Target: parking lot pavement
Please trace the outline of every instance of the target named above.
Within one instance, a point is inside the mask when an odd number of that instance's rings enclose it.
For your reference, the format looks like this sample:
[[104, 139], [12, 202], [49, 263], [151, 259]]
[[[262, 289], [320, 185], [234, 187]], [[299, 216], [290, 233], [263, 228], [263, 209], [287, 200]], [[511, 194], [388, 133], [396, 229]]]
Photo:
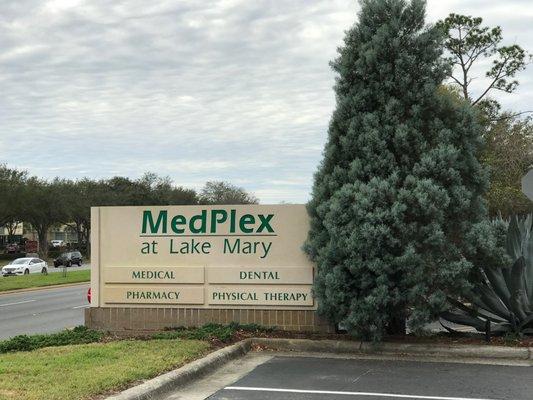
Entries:
[[[265, 358], [252, 370], [230, 384], [226, 384], [208, 399], [213, 400], [301, 400], [305, 399], [344, 400], [352, 398], [358, 400], [384, 400], [407, 399], [432, 400], [533, 400], [533, 369], [529, 367], [426, 362], [303, 357], [274, 356]], [[186, 398], [176, 394], [167, 399], [179, 399]], [[216, 385], [216, 379], [211, 382]]]

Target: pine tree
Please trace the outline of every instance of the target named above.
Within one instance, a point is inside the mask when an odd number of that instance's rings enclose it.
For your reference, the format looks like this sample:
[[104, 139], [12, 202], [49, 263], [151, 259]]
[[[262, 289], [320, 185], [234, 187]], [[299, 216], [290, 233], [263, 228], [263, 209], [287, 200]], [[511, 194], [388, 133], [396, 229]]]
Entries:
[[319, 312], [335, 322], [341, 323], [358, 336], [380, 340], [384, 333], [404, 332], [406, 318], [413, 329], [418, 329], [445, 307], [446, 297], [466, 291], [469, 286], [467, 277], [473, 265], [464, 256], [463, 243], [474, 225], [482, 220], [487, 213], [482, 197], [488, 185], [488, 175], [477, 158], [482, 146], [481, 131], [470, 106], [443, 94], [438, 89], [449, 70], [442, 56], [442, 33], [437, 27], [425, 27], [425, 2], [421, 0], [362, 0], [359, 21], [347, 33], [337, 59], [330, 64], [336, 73], [336, 108], [331, 119], [323, 159], [315, 176], [312, 198], [308, 206], [312, 224], [305, 250], [318, 265], [314, 292], [319, 304]]

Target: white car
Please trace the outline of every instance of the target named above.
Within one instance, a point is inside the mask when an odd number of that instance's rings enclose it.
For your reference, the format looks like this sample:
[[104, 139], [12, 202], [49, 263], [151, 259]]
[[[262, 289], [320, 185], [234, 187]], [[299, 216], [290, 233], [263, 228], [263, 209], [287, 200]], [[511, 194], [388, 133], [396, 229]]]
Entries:
[[19, 258], [14, 260], [9, 264], [3, 267], [1, 271], [4, 277], [12, 275], [24, 275], [32, 273], [41, 273], [46, 274], [48, 271], [48, 266], [46, 262], [41, 259], [37, 258], [31, 258], [28, 257], [24, 258]]
[[54, 247], [63, 247], [65, 244], [66, 243], [62, 240], [51, 240], [51, 245]]

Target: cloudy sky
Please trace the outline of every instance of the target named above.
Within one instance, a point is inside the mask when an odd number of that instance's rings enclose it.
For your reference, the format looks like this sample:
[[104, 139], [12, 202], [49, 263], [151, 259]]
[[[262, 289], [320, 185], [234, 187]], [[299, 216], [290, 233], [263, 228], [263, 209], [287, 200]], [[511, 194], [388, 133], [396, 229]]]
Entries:
[[[308, 201], [313, 174], [320, 159], [329, 119], [334, 106], [333, 75], [328, 65], [341, 41], [345, 30], [354, 23], [358, 6], [353, 0], [47, 0], [0, 0], [0, 161], [42, 177], [97, 178], [123, 175], [136, 178], [148, 171], [170, 176], [177, 184], [199, 189], [206, 180], [227, 180], [255, 193], [263, 203]], [[489, 25], [502, 25], [506, 42], [519, 44], [533, 52], [533, 5], [530, 0], [428, 0], [428, 21], [435, 21], [453, 12], [482, 16]], [[500, 97], [506, 108], [530, 111], [533, 107], [533, 70], [532, 66], [519, 76], [522, 84], [516, 95]]]

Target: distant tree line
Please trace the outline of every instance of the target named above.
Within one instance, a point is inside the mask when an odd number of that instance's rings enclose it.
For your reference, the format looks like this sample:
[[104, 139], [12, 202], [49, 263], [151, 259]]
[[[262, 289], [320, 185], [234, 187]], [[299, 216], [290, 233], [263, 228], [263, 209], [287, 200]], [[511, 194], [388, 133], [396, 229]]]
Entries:
[[95, 206], [181, 205], [208, 204], [257, 204], [258, 199], [243, 189], [226, 182], [215, 181], [209, 182], [199, 191], [175, 185], [169, 177], [162, 177], [154, 173], [148, 172], [138, 179], [116, 176], [109, 179], [96, 180], [87, 178], [75, 180], [56, 178], [52, 180], [46, 180], [30, 175], [25, 171], [11, 168], [0, 164], [0, 225], [6, 228], [9, 236], [13, 236], [17, 228], [21, 222], [30, 224], [37, 234], [41, 256], [46, 258], [48, 250], [48, 230], [54, 226], [62, 224], [71, 226], [77, 233], [78, 245], [89, 252], [91, 223], [90, 218], [90, 207]]

